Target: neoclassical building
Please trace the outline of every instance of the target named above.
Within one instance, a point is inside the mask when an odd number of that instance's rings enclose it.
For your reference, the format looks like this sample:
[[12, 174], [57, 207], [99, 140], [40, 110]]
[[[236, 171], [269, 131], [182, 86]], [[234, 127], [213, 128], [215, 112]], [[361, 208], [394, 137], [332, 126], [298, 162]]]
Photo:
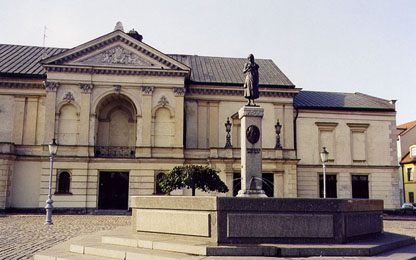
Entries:
[[[129, 209], [129, 195], [160, 195], [156, 180], [177, 165], [192, 164], [208, 165], [220, 171], [220, 175], [231, 191], [219, 196], [232, 196], [239, 190], [240, 160], [240, 133], [245, 130], [241, 129], [237, 111], [247, 102], [243, 97], [244, 76], [242, 72], [246, 59], [189, 55], [166, 54], [144, 43], [136, 31], [125, 32], [119, 27], [112, 32], [70, 49], [0, 44], [0, 209], [36, 209], [44, 207], [48, 192], [50, 164], [47, 144], [55, 137], [59, 146], [54, 162], [52, 185], [54, 207], [86, 210], [109, 209]], [[366, 198], [383, 199], [386, 210], [399, 207], [398, 169], [394, 102], [358, 93], [340, 93], [304, 91], [296, 87], [270, 59], [255, 59], [260, 68], [260, 98], [255, 102], [264, 108], [262, 148], [264, 188], [269, 196], [289, 198], [318, 198], [322, 196], [322, 166], [318, 154], [325, 146], [330, 154], [327, 164], [327, 196], [339, 198]], [[188, 190], [180, 190], [175, 195], [190, 195]], [[227, 133], [225, 124], [232, 124]]]

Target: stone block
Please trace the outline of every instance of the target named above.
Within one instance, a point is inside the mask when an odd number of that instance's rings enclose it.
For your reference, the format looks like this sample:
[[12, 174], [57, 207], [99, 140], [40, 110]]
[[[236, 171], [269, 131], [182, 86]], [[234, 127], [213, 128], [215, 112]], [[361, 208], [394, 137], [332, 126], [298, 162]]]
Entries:
[[186, 235], [209, 237], [210, 235], [210, 214], [204, 212], [178, 211], [170, 210], [172, 211], [164, 210], [150, 210], [142, 209], [140, 210], [136, 210], [136, 230], [143, 232], [153, 232]]
[[241, 237], [270, 238], [277, 237], [308, 238], [330, 238], [334, 236], [333, 223], [333, 216], [329, 215], [301, 214], [257, 214], [259, 213], [243, 214], [227, 214], [228, 224], [228, 237]]

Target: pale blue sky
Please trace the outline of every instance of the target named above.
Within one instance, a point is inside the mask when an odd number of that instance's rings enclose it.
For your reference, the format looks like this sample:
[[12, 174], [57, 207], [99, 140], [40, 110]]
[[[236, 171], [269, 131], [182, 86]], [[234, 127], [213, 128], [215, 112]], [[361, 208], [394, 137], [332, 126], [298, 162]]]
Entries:
[[416, 68], [416, 0], [258, 0], [254, 1], [236, 0], [206, 0], [202, 1], [194, 0], [107, 1], [103, 0], [32, 0], [2, 0], [0, 12], [0, 43], [42, 46], [44, 25], [48, 27], [46, 46], [71, 48], [112, 31], [117, 21], [122, 21], [126, 31], [133, 28], [143, 35], [144, 42], [165, 53], [192, 54], [214, 56], [245, 57], [252, 52], [256, 58], [271, 58], [296, 86], [305, 90], [348, 92], [359, 92], [387, 99], [397, 99], [397, 124], [416, 120], [415, 100]]

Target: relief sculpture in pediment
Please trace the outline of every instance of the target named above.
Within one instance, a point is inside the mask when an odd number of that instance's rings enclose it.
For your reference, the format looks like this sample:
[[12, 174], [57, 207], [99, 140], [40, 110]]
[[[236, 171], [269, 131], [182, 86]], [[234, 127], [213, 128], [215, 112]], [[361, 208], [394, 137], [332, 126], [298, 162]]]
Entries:
[[81, 61], [81, 63], [92, 64], [117, 64], [130, 65], [149, 66], [153, 66], [150, 62], [127, 50], [119, 46], [108, 50], [107, 50], [99, 54], [85, 60]]

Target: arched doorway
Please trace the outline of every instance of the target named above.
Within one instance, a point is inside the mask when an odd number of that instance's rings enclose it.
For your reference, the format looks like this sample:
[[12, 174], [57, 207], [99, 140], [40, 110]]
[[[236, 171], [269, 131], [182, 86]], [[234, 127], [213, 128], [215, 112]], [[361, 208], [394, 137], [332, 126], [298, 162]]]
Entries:
[[105, 97], [98, 105], [96, 110], [97, 112], [96, 139], [96, 144], [95, 153], [96, 157], [134, 157], [135, 152], [137, 123], [136, 119], [137, 111], [130, 99], [123, 95], [119, 94], [113, 94]]

